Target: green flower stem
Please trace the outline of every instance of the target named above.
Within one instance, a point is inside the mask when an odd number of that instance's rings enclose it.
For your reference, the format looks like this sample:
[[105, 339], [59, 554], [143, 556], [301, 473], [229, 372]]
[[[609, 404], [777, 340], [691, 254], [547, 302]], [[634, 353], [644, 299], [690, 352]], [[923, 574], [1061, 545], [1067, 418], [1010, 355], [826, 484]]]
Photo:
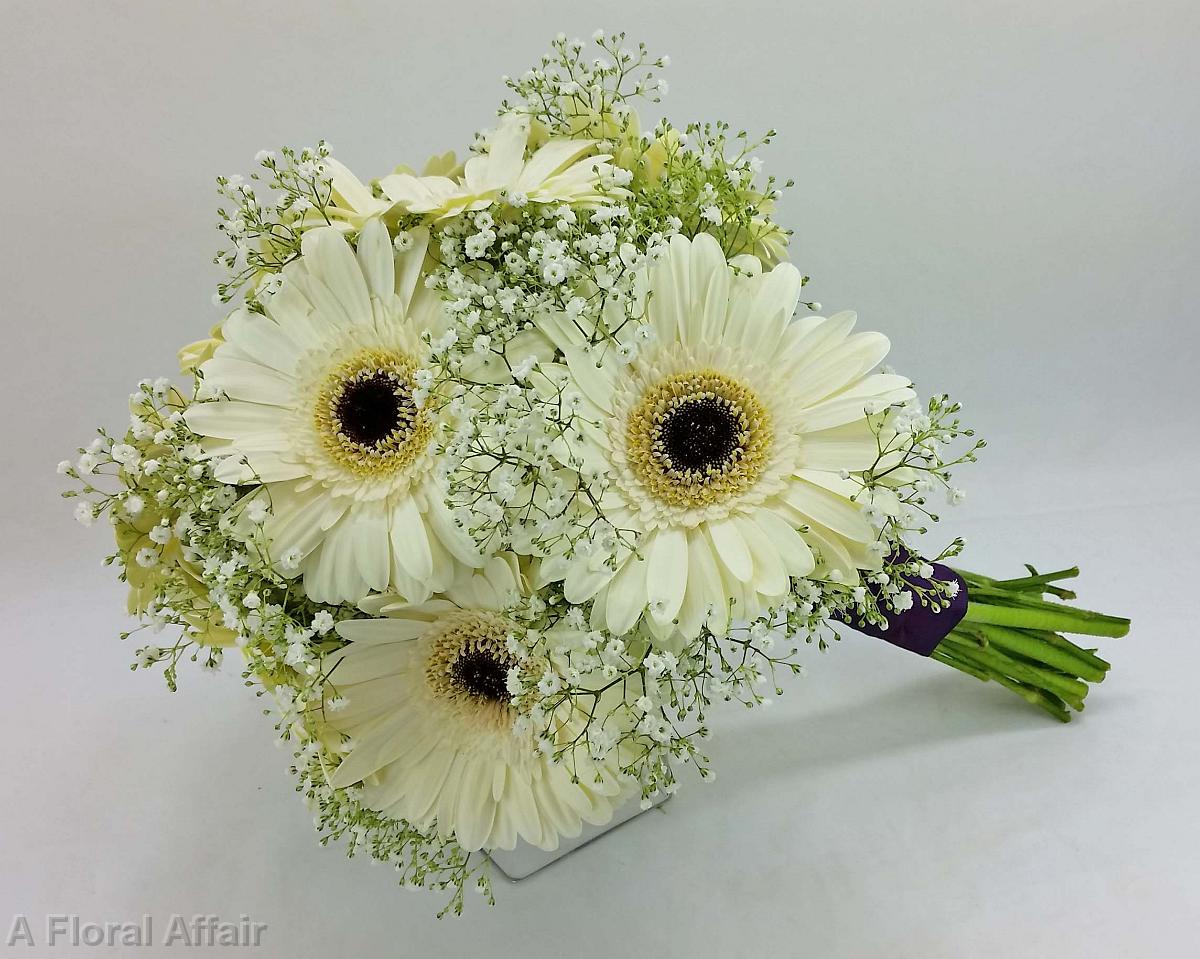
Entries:
[[963, 621], [975, 623], [1006, 626], [1022, 629], [1031, 629], [1092, 635], [1116, 638], [1128, 634], [1130, 620], [1047, 602], [1034, 603], [1026, 600], [1018, 606], [1006, 606], [971, 602]]
[[944, 640], [930, 657], [985, 681], [994, 681], [1018, 694], [1028, 702], [1044, 710], [1060, 721], [1069, 722], [1071, 714], [1065, 703], [1059, 697], [1012, 679], [1002, 673], [989, 672], [986, 668], [977, 667], [969, 661], [956, 654], [954, 644], [947, 645]]
[[1025, 631], [992, 625], [960, 630], [983, 643], [988, 643], [1009, 654], [1014, 654], [1030, 661], [1042, 664], [1065, 674], [1079, 677], [1088, 682], [1102, 682], [1109, 664], [1098, 665], [1104, 661], [1093, 662], [1096, 658], [1077, 654], [1077, 647], [1067, 641], [1065, 646], [1045, 641], [1043, 637]]
[[1102, 682], [1110, 666], [1090, 649], [1081, 648], [1060, 633], [1118, 637], [1128, 634], [1130, 620], [1042, 599], [1044, 593], [1068, 600], [1075, 594], [1053, 584], [1078, 575], [1077, 567], [1041, 574], [1029, 566], [1029, 576], [999, 580], [959, 570], [968, 587], [970, 599], [965, 617], [934, 651], [930, 657], [984, 681], [994, 681], [1063, 722], [1069, 721], [1072, 710], [1081, 711], [1091, 683]]
[[1039, 665], [1019, 655], [1014, 655], [993, 644], [989, 635], [983, 632], [957, 630], [951, 633], [952, 640], [967, 658], [997, 674], [1002, 674], [1031, 686], [1052, 692], [1063, 700], [1081, 704], [1076, 708], [1082, 708], [1082, 702], [1088, 691], [1086, 683], [1054, 668]]
[[1096, 655], [1097, 650], [1081, 648], [1065, 638], [1055, 633], [1036, 630], [1028, 630], [1027, 632], [1049, 644], [1067, 650], [1093, 668], [1105, 674], [1110, 668], [1110, 664]]
[[1051, 585], [1059, 580], [1077, 577], [1080, 572], [1078, 566], [1050, 573], [1038, 574], [1032, 571], [1030, 576], [1005, 580], [996, 580], [976, 574], [964, 574], [961, 570], [959, 575], [970, 576], [969, 584], [973, 587], [994, 587], [1004, 590], [1042, 592], [1038, 587], [1045, 587], [1044, 591], [1065, 599], [1075, 599], [1075, 594], [1071, 591]]

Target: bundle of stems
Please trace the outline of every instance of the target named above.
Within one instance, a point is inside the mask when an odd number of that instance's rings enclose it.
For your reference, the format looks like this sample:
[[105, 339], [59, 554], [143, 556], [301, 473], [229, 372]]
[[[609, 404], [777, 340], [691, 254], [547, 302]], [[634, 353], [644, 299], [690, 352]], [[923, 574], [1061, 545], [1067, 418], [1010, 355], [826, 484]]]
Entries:
[[1096, 655], [1096, 650], [1083, 648], [1067, 639], [1063, 633], [1114, 638], [1124, 636], [1129, 630], [1130, 619], [1093, 612], [1044, 598], [1049, 595], [1058, 600], [1074, 600], [1074, 592], [1054, 584], [1079, 575], [1078, 567], [1041, 574], [1028, 565], [1029, 576], [1000, 581], [956, 568], [968, 587], [969, 604], [964, 618], [934, 650], [931, 657], [985, 681], [995, 681], [1063, 722], [1071, 720], [1071, 710], [1081, 711], [1091, 683], [1102, 682], [1111, 665]]

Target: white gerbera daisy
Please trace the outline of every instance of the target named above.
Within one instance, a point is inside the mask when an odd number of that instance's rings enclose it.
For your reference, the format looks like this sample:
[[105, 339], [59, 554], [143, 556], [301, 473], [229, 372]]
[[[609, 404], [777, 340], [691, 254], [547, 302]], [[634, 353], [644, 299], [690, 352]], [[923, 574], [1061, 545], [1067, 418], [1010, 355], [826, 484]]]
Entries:
[[431, 215], [436, 219], [451, 217], [466, 211], [483, 209], [503, 197], [510, 202], [566, 203], [576, 205], [597, 205], [608, 195], [625, 191], [611, 188], [606, 191], [602, 184], [613, 172], [610, 155], [591, 155], [597, 146], [595, 140], [558, 138], [549, 140], [526, 159], [525, 155], [531, 124], [528, 116], [507, 113], [487, 139], [487, 153], [467, 159], [460, 180], [444, 176], [415, 176], [404, 172], [383, 177], [378, 184], [388, 198], [408, 212]]
[[478, 566], [481, 562], [469, 535], [455, 523], [445, 504], [444, 483], [435, 470], [433, 443], [441, 424], [423, 402], [419, 374], [423, 354], [422, 331], [442, 326], [441, 302], [419, 282], [428, 236], [421, 230], [413, 249], [396, 257], [385, 226], [377, 219], [367, 222], [357, 240], [357, 251], [331, 226], [304, 235], [301, 257], [285, 268], [282, 287], [265, 301], [266, 316], [241, 310], [231, 315], [223, 327], [224, 342], [201, 368], [206, 388], [221, 395], [217, 401], [194, 404], [186, 412], [187, 425], [202, 437], [218, 478], [229, 483], [263, 485], [255, 495], [268, 501], [272, 512], [264, 526], [274, 560], [284, 572], [303, 572], [306, 595], [317, 602], [356, 602], [369, 592], [390, 589], [418, 602], [452, 582], [461, 565]]
[[[577, 754], [570, 764], [560, 764], [536, 748], [532, 733], [513, 734], [516, 716], [507, 687], [508, 672], [517, 664], [506, 641], [516, 625], [499, 611], [517, 596], [520, 574], [514, 557], [493, 557], [482, 573], [464, 577], [445, 594], [420, 605], [407, 606], [385, 597], [371, 598], [363, 607], [387, 618], [344, 621], [336, 628], [349, 643], [323, 663], [332, 693], [345, 703], [326, 720], [350, 739], [352, 746], [329, 780], [337, 788], [362, 783], [365, 806], [454, 840], [467, 850], [513, 848], [519, 838], [545, 849], [556, 849], [561, 836], [578, 836], [584, 822], [604, 824], [624, 797], [615, 764]], [[565, 745], [579, 735], [585, 715], [560, 718], [555, 739]]]
[[878, 568], [880, 556], [868, 547], [878, 536], [853, 498], [860, 485], [840, 474], [871, 467], [878, 449], [866, 415], [913, 396], [907, 378], [870, 373], [890, 347], [881, 333], [851, 334], [854, 314], [792, 319], [802, 285], [799, 272], [786, 263], [764, 273], [758, 260], [746, 255], [729, 264], [715, 239], [703, 234], [690, 241], [678, 235], [648, 273], [645, 330], [627, 323], [615, 333], [617, 345], [588, 346], [576, 323], [563, 315], [538, 321], [561, 350], [566, 364], [543, 367], [555, 388], [580, 394], [584, 427], [578, 442], [558, 453], [581, 471], [609, 479], [601, 509], [613, 528], [637, 534], [636, 551], [582, 550], [571, 556], [550, 557], [539, 567], [541, 583], [563, 579], [566, 598], [577, 603], [595, 600], [593, 620], [618, 634], [630, 630], [648, 609], [650, 624], [661, 637], [677, 628], [686, 639], [696, 636], [707, 619], [719, 630], [734, 616], [757, 615], [789, 592], [791, 578], [813, 576], [856, 583], [859, 569]]

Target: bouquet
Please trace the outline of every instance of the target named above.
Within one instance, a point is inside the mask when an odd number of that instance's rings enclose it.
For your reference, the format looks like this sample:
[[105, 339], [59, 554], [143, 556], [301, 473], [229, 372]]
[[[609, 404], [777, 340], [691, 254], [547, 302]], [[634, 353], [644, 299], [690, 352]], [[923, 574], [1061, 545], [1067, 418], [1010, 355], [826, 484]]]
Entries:
[[772, 215], [784, 184], [762, 174], [758, 140], [721, 122], [643, 127], [637, 106], [660, 102], [667, 58], [598, 32], [593, 53], [561, 36], [534, 70], [505, 81], [510, 94], [462, 162], [451, 152], [364, 183], [333, 157], [329, 145], [260, 153], [251, 177], [220, 177], [219, 324], [180, 352], [183, 382], [143, 381], [132, 396], [128, 429], [99, 435], [61, 468], [85, 526], [105, 517], [116, 534], [115, 564], [138, 621], [134, 669], [161, 668], [172, 691], [185, 660], [213, 669], [233, 650], [247, 684], [269, 699], [321, 836], [396, 865], [403, 883], [448, 890], [456, 913], [470, 884], [491, 900], [485, 852], [527, 843], [549, 850], [622, 806], [674, 793], [684, 768], [712, 776], [704, 747], [715, 702], [765, 703], [809, 643], [824, 649], [849, 627], [1007, 688], [1065, 721], [1109, 665], [1063, 635], [1122, 636], [1129, 621], [1072, 607], [1062, 582], [1077, 569], [996, 579], [953, 568], [962, 540], [918, 548], [941, 499], [956, 505], [965, 495], [951, 477], [983, 447], [944, 393], [922, 400], [908, 377], [882, 366], [890, 341], [805, 297], [809, 279], [788, 261], [790, 234]]

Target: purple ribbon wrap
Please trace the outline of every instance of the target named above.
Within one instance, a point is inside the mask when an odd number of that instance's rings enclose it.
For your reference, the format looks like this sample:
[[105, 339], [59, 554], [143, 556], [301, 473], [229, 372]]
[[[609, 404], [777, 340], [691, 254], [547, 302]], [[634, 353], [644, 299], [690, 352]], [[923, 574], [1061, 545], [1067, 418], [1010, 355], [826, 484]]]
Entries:
[[934, 582], [958, 582], [958, 591], [947, 607], [937, 612], [917, 602], [909, 609], [902, 612], [892, 612], [881, 603], [880, 608], [888, 621], [888, 628], [884, 629], [873, 623], [856, 623], [847, 615], [834, 614], [836, 620], [863, 633], [923, 656], [929, 656], [940, 643], [964, 617], [968, 603], [967, 583], [957, 573], [945, 565], [933, 563], [933, 575], [929, 580], [913, 575], [904, 580], [911, 586], [930, 589]]

